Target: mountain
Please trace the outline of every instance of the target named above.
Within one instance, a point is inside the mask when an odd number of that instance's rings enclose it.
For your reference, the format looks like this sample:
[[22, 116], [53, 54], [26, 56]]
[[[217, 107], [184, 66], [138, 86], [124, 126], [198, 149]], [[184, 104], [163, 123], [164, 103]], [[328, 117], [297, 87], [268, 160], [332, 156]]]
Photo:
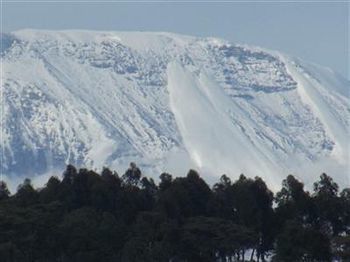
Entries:
[[349, 81], [327, 68], [276, 52], [243, 45], [237, 45], [218, 38], [202, 38], [167, 33], [22, 30], [1, 35], [2, 79], [2, 91], [1, 145], [2, 159], [1, 168], [8, 178], [39, 175], [61, 168], [67, 163], [94, 168], [105, 166], [122, 170], [131, 161], [135, 161], [147, 175], [157, 177], [161, 171], [168, 171], [181, 176], [189, 168], [197, 169], [206, 176], [218, 176], [224, 173], [236, 177], [242, 173], [251, 176], [261, 175], [270, 185], [279, 185], [287, 173], [293, 173], [307, 184], [323, 171], [335, 177], [340, 184], [349, 185], [349, 122], [350, 116]]

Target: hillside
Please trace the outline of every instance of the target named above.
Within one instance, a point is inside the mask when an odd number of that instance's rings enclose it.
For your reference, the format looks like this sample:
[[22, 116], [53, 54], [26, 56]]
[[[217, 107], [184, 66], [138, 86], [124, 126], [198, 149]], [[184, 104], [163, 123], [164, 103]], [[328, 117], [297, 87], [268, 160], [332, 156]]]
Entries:
[[279, 185], [283, 177], [289, 173], [293, 173], [307, 184], [312, 181], [323, 171], [332, 175], [340, 184], [349, 185], [348, 171], [349, 152], [348, 133], [350, 114], [349, 81], [328, 69], [278, 52], [234, 44], [224, 40], [213, 38], [200, 38], [167, 33], [123, 32], [57, 31], [23, 30], [1, 35], [2, 47], [1, 54], [3, 61], [2, 90], [1, 149], [3, 160], [1, 168], [9, 178], [21, 177], [31, 174], [40, 175], [61, 168], [67, 163], [99, 169], [107, 165], [111, 167], [126, 167], [131, 160], [137, 162], [147, 174], [157, 177], [162, 169], [175, 174], [182, 174], [190, 168], [196, 168], [205, 176], [226, 174], [236, 177], [242, 173], [251, 176], [260, 175], [270, 185]]

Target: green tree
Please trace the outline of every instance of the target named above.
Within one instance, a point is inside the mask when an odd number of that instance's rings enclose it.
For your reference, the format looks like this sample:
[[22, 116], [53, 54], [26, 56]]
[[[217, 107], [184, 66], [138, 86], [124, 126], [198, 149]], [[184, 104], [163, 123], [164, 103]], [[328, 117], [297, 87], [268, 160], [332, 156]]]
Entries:
[[50, 177], [45, 187], [41, 190], [40, 195], [40, 200], [45, 203], [47, 203], [53, 201], [57, 201], [60, 190], [60, 186], [61, 182], [57, 177], [53, 176], [51, 177]]
[[8, 199], [10, 195], [10, 191], [8, 189], [7, 185], [4, 181], [0, 181], [0, 201], [6, 199]]
[[308, 192], [304, 190], [304, 184], [291, 175], [288, 175], [286, 179], [282, 183], [282, 188], [276, 195], [275, 200], [277, 204], [276, 212], [277, 226], [276, 224], [277, 230], [281, 230], [285, 221], [290, 220], [297, 220], [303, 223], [311, 224], [316, 222], [317, 220], [316, 208]]
[[277, 239], [276, 246], [275, 255], [273, 260], [276, 261], [292, 262], [299, 261], [331, 261], [331, 255], [330, 244], [329, 240], [325, 235], [318, 231], [312, 228], [303, 226], [300, 222], [288, 221], [285, 225], [283, 231], [279, 235]]
[[141, 171], [136, 165], [133, 161], [132, 163], [131, 161], [130, 166], [122, 177], [123, 182], [127, 185], [132, 186], [138, 186], [140, 180], [142, 175]]
[[213, 189], [213, 196], [210, 201], [208, 205], [208, 208], [211, 214], [216, 216], [219, 217], [227, 219], [233, 219], [233, 218], [235, 207], [234, 192], [230, 178], [225, 175], [222, 175], [219, 183], [214, 184]]
[[186, 219], [185, 224], [183, 225], [180, 242], [180, 257], [186, 261], [226, 261], [226, 258], [234, 259], [235, 258], [244, 260], [245, 251], [251, 248], [255, 245], [257, 240], [254, 233], [245, 227], [234, 224], [232, 221], [218, 218], [201, 216], [199, 217], [193, 217]]
[[162, 173], [159, 178], [160, 178], [159, 188], [162, 192], [163, 191], [169, 188], [171, 185], [173, 178], [172, 180], [172, 175], [171, 175], [167, 173]]
[[161, 191], [159, 195], [158, 208], [168, 216], [171, 218], [180, 219], [185, 217], [205, 215], [207, 211], [208, 202], [212, 196], [212, 193], [209, 187], [196, 171], [190, 170], [186, 177], [178, 177], [172, 182], [170, 187], [163, 191]]
[[178, 245], [179, 239], [176, 226], [165, 218], [162, 214], [155, 212], [140, 212], [136, 220], [131, 229], [122, 251], [122, 261], [171, 261], [175, 252], [176, 245]]
[[233, 221], [252, 230], [255, 234], [258, 240], [257, 244], [253, 250], [253, 254], [256, 250], [256, 256], [258, 260], [262, 258], [263, 262], [268, 251], [272, 249], [275, 236], [275, 231], [273, 227], [275, 218], [272, 206], [273, 202], [273, 194], [267, 187], [265, 183], [261, 178], [257, 177], [253, 180], [247, 178], [242, 174], [239, 179], [232, 185], [234, 203], [233, 204]]
[[338, 186], [331, 177], [324, 173], [320, 176], [320, 180], [314, 183], [314, 190], [313, 199], [317, 209], [317, 213], [319, 218], [318, 225], [323, 232], [330, 236], [333, 235], [334, 237], [345, 230], [344, 226], [347, 226], [343, 223], [342, 219], [344, 211], [346, 212], [343, 205], [342, 200], [338, 195]]
[[38, 200], [38, 194], [36, 190], [34, 189], [30, 179], [29, 178], [25, 178], [23, 183], [18, 186], [17, 192], [15, 196], [16, 200], [20, 205], [27, 206], [31, 205], [37, 202]]

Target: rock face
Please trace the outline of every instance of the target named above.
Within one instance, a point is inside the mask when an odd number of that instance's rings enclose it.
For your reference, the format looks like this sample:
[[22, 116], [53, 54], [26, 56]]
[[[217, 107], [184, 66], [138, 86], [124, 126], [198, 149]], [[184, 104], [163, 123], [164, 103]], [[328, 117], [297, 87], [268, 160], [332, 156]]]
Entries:
[[1, 54], [3, 63], [2, 88], [1, 148], [3, 173], [9, 177], [42, 174], [70, 163], [91, 168], [112, 167], [125, 167], [131, 161], [137, 162], [148, 175], [158, 176], [160, 171], [168, 170], [176, 175], [191, 167], [198, 169], [204, 174], [220, 176], [224, 172], [234, 177], [242, 173], [251, 176], [260, 175], [269, 182], [278, 184], [290, 171], [307, 182], [312, 181], [322, 170], [338, 178], [338, 182], [349, 184], [348, 172], [349, 148], [348, 136], [350, 112], [349, 81], [328, 69], [278, 53], [258, 48], [236, 45], [220, 39], [191, 37], [167, 33], [23, 30], [1, 35], [2, 47]]

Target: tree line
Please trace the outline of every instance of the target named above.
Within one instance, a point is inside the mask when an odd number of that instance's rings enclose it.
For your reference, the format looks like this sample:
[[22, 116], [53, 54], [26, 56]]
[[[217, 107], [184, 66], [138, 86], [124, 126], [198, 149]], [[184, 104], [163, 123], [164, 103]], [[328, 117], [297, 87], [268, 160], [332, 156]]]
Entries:
[[185, 177], [174, 177], [167, 173], [161, 173], [158, 184], [151, 178], [143, 176], [139, 168], [133, 162], [127, 171], [121, 176], [105, 167], [100, 174], [84, 168], [78, 170], [72, 165], [66, 166], [62, 179], [52, 176], [43, 188], [35, 189], [29, 179], [25, 179], [15, 194], [11, 195], [4, 182], [0, 182], [0, 260], [6, 262], [44, 262], [145, 261], [181, 262], [234, 261], [350, 261], [350, 188], [340, 189], [330, 176], [324, 174], [314, 183], [313, 192], [307, 192], [302, 182], [290, 174], [282, 183], [281, 191], [274, 194], [260, 177], [248, 178], [242, 175], [234, 182], [225, 174], [211, 188], [196, 171], [190, 170]]

